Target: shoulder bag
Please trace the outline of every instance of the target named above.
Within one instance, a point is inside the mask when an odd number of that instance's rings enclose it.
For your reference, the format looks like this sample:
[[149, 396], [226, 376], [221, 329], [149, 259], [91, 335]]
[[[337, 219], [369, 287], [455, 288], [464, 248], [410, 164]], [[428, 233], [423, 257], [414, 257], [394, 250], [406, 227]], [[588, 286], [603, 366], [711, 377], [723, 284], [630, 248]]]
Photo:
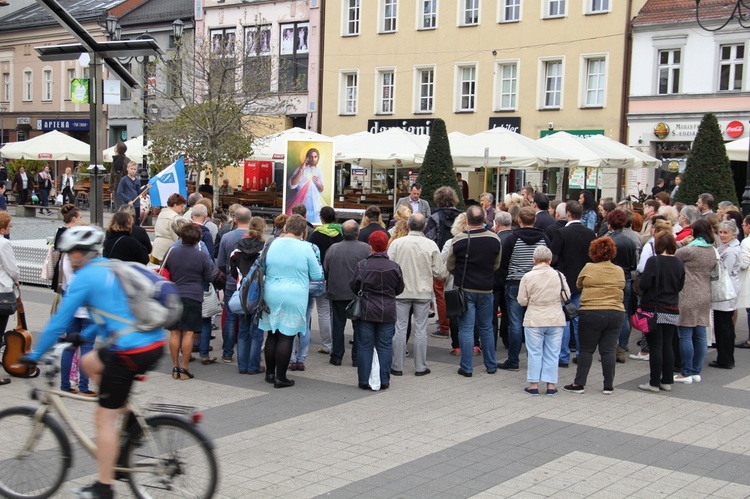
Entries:
[[563, 303], [562, 307], [566, 322], [570, 322], [570, 321], [578, 316], [579, 312], [578, 306], [574, 303], [570, 301], [569, 296], [565, 293], [562, 272], [557, 271], [561, 286], [560, 296]]
[[345, 309], [346, 316], [348, 319], [355, 320], [359, 319], [362, 313], [362, 302], [364, 279], [366, 272], [367, 265], [367, 261], [365, 258], [365, 264], [358, 289], [355, 298], [348, 303]]
[[209, 282], [208, 290], [204, 292], [202, 307], [202, 318], [210, 318], [221, 313], [222, 311], [222, 305], [218, 298], [218, 296], [213, 285]]
[[[322, 275], [320, 279], [314, 280], [310, 280], [309, 285], [309, 297], [318, 297], [323, 296], [326, 292], [326, 282], [325, 275]], [[316, 256], [317, 262], [320, 267], [322, 272], [322, 266], [319, 254], [319, 248]], [[313, 243], [309, 243], [314, 247], [313, 249], [314, 253], [317, 247]]]
[[[657, 314], [655, 308], [642, 305], [639, 305], [634, 314], [630, 317], [632, 327], [640, 331], [645, 334], [656, 330], [657, 326]], [[654, 287], [658, 292], [659, 280], [659, 272], [658, 255], [656, 254], [650, 258], [655, 258], [655, 280]]]
[[157, 273], [164, 277], [166, 279], [170, 281], [171, 281], [171, 275], [170, 271], [166, 268], [165, 269], [165, 265], [170, 254], [173, 248], [171, 246], [165, 255], [165, 256], [160, 266], [157, 271]]
[[444, 291], [444, 297], [446, 305], [446, 316], [450, 318], [454, 317], [458, 317], [464, 314], [467, 310], [467, 304], [465, 294], [463, 288], [466, 273], [469, 254], [470, 242], [470, 231], [467, 231], [467, 245], [461, 285], [452, 290]]
[[711, 295], [711, 303], [717, 303], [732, 300], [738, 296], [732, 283], [730, 274], [727, 270], [716, 248], [713, 248], [716, 256], [716, 263], [711, 272], [711, 279], [710, 283]]

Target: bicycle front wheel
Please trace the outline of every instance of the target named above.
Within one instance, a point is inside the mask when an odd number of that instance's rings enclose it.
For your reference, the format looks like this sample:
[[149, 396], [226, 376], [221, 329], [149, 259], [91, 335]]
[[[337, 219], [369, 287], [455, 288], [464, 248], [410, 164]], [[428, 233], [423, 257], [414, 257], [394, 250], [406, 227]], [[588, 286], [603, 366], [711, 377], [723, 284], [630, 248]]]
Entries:
[[139, 499], [175, 498], [184, 498], [207, 499], [213, 497], [217, 484], [217, 465], [210, 440], [194, 425], [180, 418], [168, 416], [156, 416], [147, 419], [152, 439], [146, 438], [141, 431], [130, 435], [125, 447], [127, 467], [131, 469], [128, 476], [130, 487]]
[[0, 495], [9, 498], [46, 498], [51, 496], [61, 485], [71, 464], [71, 450], [69, 441], [64, 431], [58, 422], [47, 413], [40, 422], [33, 419], [38, 409], [33, 406], [7, 408], [0, 413]]

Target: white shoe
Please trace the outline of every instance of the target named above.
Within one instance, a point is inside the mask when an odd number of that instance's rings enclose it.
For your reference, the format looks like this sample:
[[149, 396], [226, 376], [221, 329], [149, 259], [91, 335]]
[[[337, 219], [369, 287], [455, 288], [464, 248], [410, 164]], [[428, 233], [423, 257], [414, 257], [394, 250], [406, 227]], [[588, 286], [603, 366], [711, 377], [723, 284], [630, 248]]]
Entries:
[[635, 360], [649, 361], [650, 357], [650, 354], [644, 354], [646, 355], [641, 354], [641, 352], [636, 353], [638, 354], [631, 354], [630, 353], [629, 358]]
[[660, 389], [664, 391], [670, 392], [672, 389], [672, 385], [666, 384], [660, 384]]
[[674, 378], [674, 382], [677, 383], [690, 384], [693, 382], [693, 378], [690, 376], [683, 377], [682, 375], [675, 375]]
[[699, 375], [691, 375], [693, 382], [700, 383], [701, 381], [701, 376]]
[[639, 385], [639, 389], [650, 392], [657, 393], [659, 392], [659, 387], [654, 387], [647, 383]]

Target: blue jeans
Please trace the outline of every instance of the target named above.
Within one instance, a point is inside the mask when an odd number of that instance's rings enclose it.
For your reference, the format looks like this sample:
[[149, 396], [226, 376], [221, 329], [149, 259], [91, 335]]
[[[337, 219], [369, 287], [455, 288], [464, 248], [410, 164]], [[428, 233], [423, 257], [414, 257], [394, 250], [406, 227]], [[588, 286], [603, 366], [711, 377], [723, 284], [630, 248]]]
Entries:
[[681, 372], [682, 376], [701, 375], [702, 365], [707, 352], [706, 326], [686, 327], [680, 326], [678, 328], [681, 363]]
[[[570, 361], [570, 349], [569, 344], [571, 329], [573, 332], [577, 351], [580, 351], [579, 343], [578, 326], [578, 317], [575, 317], [574, 319], [566, 323], [565, 328], [564, 326], [559, 358], [559, 361], [568, 364]], [[579, 291], [575, 293], [571, 293], [570, 297], [570, 301], [580, 308], [581, 293]], [[528, 349], [528, 336], [527, 338], [527, 351]]]
[[358, 383], [362, 385], [369, 384], [373, 357], [373, 350], [377, 351], [380, 367], [380, 379], [381, 385], [387, 385], [390, 381], [390, 371], [392, 360], [392, 343], [395, 332], [395, 323], [379, 323], [361, 320], [358, 320], [358, 340], [359, 346], [357, 354]]
[[622, 325], [619, 340], [619, 345], [622, 349], [626, 349], [628, 345], [631, 328], [629, 317], [629, 306], [631, 294], [631, 280], [627, 280], [623, 292], [623, 303], [625, 310], [625, 318]]
[[[70, 374], [75, 348], [69, 348], [64, 350], [61, 359], [61, 390], [67, 391], [71, 389]], [[75, 318], [71, 327], [69, 333], [79, 333], [89, 325], [91, 320], [84, 318]], [[78, 388], [79, 392], [87, 392], [89, 389], [89, 379], [86, 375], [83, 370], [79, 369], [79, 375]], [[94, 341], [87, 341], [80, 346], [79, 359], [89, 352], [93, 350], [94, 345]]]
[[223, 343], [222, 348], [224, 356], [232, 357], [234, 353], [234, 349], [236, 342], [235, 332], [237, 323], [237, 315], [230, 311], [228, 303], [234, 291], [225, 291], [224, 300], [225, 320], [222, 333], [223, 339]]
[[209, 348], [211, 339], [212, 325], [212, 318], [202, 318], [202, 325], [199, 338], [199, 354], [201, 358], [209, 357]]
[[306, 320], [307, 326], [305, 334], [299, 333], [294, 337], [294, 342], [290, 362], [297, 363], [304, 363], [309, 352], [309, 347], [311, 340], [311, 332], [312, 312], [315, 302], [314, 298], [310, 297], [308, 303], [306, 314]]
[[525, 339], [528, 358], [527, 367], [527, 381], [531, 383], [536, 383], [543, 382], [556, 384], [558, 380], [558, 360], [560, 356], [560, 348], [563, 337], [563, 331], [564, 327], [559, 326], [557, 327], [525, 327]]
[[235, 316], [239, 318], [239, 332], [237, 340], [237, 356], [238, 372], [243, 373], [249, 371], [259, 371], [261, 362], [261, 352], [263, 340], [263, 331], [252, 324], [253, 315], [240, 314]]
[[49, 203], [49, 198], [50, 190], [48, 189], [39, 189], [39, 199], [42, 207], [47, 207]]
[[479, 293], [465, 291], [467, 306], [467, 311], [458, 318], [459, 326], [459, 341], [461, 352], [460, 367], [464, 372], [473, 373], [474, 333], [475, 320], [477, 325], [482, 349], [484, 364], [488, 372], [494, 372], [497, 368], [497, 361], [495, 355], [495, 343], [492, 317], [494, 313], [494, 295], [490, 293]]
[[521, 346], [523, 338], [523, 321], [526, 308], [520, 305], [517, 299], [520, 283], [506, 284], [505, 290], [507, 307], [509, 316], [508, 337], [509, 346], [508, 359], [508, 363], [518, 365]]

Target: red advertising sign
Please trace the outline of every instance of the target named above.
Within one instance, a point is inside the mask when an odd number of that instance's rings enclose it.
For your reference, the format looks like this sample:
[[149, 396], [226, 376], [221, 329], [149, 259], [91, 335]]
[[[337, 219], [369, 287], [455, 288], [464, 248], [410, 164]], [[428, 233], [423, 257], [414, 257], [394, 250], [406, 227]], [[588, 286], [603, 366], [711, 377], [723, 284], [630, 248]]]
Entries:
[[726, 130], [726, 134], [731, 138], [737, 138], [741, 136], [744, 132], [744, 125], [739, 121], [734, 120], [727, 124]]
[[243, 191], [264, 191], [273, 181], [273, 163], [269, 161], [246, 160], [244, 163], [244, 180]]

